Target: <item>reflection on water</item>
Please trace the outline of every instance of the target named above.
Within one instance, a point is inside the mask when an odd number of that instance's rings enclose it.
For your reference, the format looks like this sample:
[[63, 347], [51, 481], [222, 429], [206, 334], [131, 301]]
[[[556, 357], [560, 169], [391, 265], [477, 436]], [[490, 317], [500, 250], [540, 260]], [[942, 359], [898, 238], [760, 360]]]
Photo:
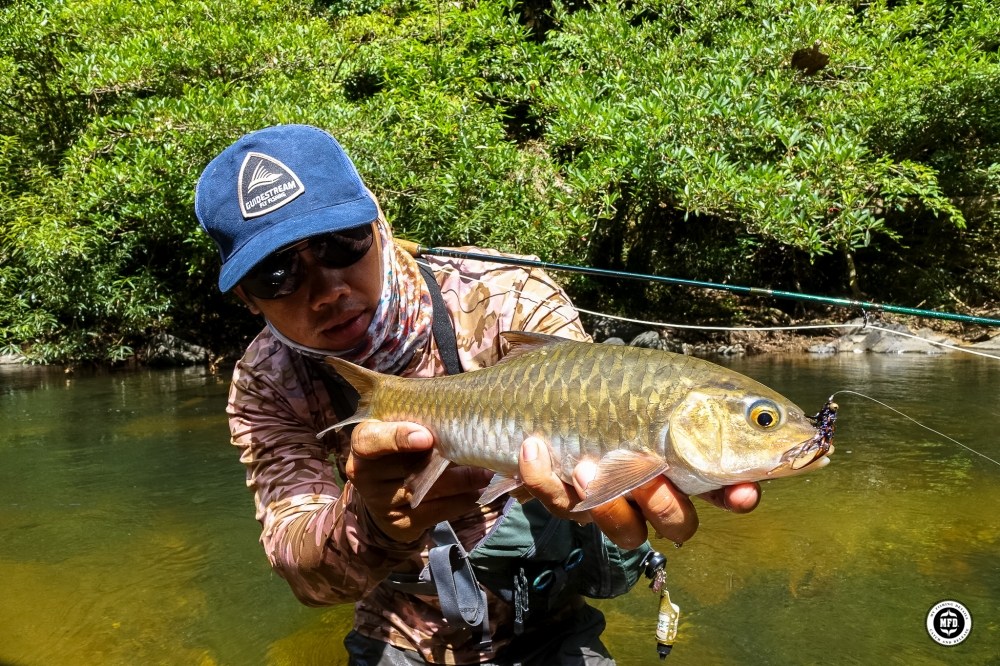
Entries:
[[[0, 467], [0, 664], [67, 664], [345, 664], [341, 641], [351, 622], [351, 607], [303, 608], [266, 565], [242, 469], [228, 443], [224, 414], [226, 381], [200, 370], [141, 372], [68, 377], [53, 369], [0, 368], [0, 449], [5, 463]], [[984, 664], [1000, 662], [1000, 467], [866, 400], [843, 394], [833, 464], [815, 474], [765, 483], [764, 503], [752, 515], [736, 516], [705, 507], [698, 536], [679, 550], [658, 542], [668, 559], [668, 586], [683, 611], [679, 639], [667, 664], [802, 663]], [[976, 358], [845, 355], [825, 358], [758, 357], [727, 362], [736, 369], [772, 385], [813, 413], [834, 390], [849, 388], [870, 395], [999, 461], [1000, 445], [994, 433], [1000, 362]], [[610, 620], [606, 641], [622, 665], [655, 663], [655, 596], [641, 585], [627, 597], [598, 603]], [[941, 599], [958, 599], [971, 610], [974, 626], [969, 640], [947, 649], [930, 641], [923, 627], [927, 610]]]

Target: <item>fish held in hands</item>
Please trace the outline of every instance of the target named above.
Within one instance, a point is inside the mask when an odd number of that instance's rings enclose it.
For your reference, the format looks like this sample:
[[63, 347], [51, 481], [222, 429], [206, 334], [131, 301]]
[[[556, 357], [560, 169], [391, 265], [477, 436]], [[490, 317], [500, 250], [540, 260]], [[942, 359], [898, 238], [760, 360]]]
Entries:
[[500, 334], [511, 350], [494, 366], [457, 375], [429, 378], [404, 378], [380, 374], [331, 356], [325, 360], [361, 395], [356, 413], [323, 432], [366, 420], [407, 421], [424, 425], [436, 438], [428, 465], [407, 480], [415, 508], [450, 463], [488, 468], [497, 473], [479, 500], [482, 504], [519, 488], [518, 461], [522, 441], [533, 435], [548, 444], [554, 471], [570, 485], [575, 465], [586, 459], [596, 462], [598, 472], [574, 511], [585, 511], [623, 495], [662, 473], [685, 493], [696, 494], [727, 485], [793, 475], [827, 465], [831, 451], [832, 427], [820, 428], [791, 401], [753, 379], [703, 359], [652, 349], [587, 343], [527, 332], [507, 332]]

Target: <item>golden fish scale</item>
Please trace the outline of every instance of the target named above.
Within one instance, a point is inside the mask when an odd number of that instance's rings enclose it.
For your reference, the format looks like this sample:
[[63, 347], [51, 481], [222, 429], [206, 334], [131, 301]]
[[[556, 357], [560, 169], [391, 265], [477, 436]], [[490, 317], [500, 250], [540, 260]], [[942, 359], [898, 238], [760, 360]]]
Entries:
[[525, 436], [536, 435], [548, 442], [566, 471], [583, 455], [599, 456], [615, 448], [657, 448], [657, 437], [674, 405], [683, 398], [688, 384], [707, 372], [707, 363], [691, 357], [646, 349], [563, 342], [518, 356], [486, 370], [430, 379], [401, 379], [388, 376], [372, 401], [370, 417], [385, 420], [409, 420], [423, 424], [435, 433], [442, 455], [456, 463], [477, 465], [508, 473], [516, 471], [518, 450]]

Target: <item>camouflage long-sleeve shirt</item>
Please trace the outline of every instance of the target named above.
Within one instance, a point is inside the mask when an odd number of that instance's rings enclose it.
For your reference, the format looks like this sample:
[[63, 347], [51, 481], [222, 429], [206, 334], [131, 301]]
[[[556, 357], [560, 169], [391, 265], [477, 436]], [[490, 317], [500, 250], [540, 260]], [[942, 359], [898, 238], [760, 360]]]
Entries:
[[[272, 566], [287, 581], [298, 598], [309, 606], [356, 602], [355, 628], [364, 635], [420, 652], [426, 660], [438, 663], [469, 663], [493, 657], [457, 643], [459, 637], [445, 624], [436, 598], [405, 594], [379, 584], [393, 571], [417, 571], [425, 565], [430, 539], [400, 544], [386, 537], [368, 518], [363, 502], [350, 483], [340, 482], [350, 445], [348, 434], [335, 432], [318, 441], [316, 434], [344, 418], [345, 400], [321, 363], [305, 357], [279, 341], [266, 329], [253, 341], [235, 368], [228, 406], [233, 444], [239, 448], [263, 529], [261, 541]], [[589, 340], [567, 295], [542, 271], [468, 260], [429, 258], [456, 332], [461, 364], [466, 371], [491, 366], [501, 357], [499, 333], [508, 330], [524, 330]], [[469, 550], [483, 538], [498, 516], [498, 503], [451, 522], [463, 545]], [[494, 652], [505, 644], [514, 613], [509, 605], [488, 592]], [[424, 377], [446, 374], [433, 337], [402, 374]]]

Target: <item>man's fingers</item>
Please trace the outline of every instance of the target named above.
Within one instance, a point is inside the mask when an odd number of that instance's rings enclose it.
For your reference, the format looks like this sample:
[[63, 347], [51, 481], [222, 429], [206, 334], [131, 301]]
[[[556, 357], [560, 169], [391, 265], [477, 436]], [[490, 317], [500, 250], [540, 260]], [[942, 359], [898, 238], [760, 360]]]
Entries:
[[703, 499], [722, 509], [738, 513], [747, 513], [756, 508], [761, 498], [761, 489], [758, 483], [742, 483], [713, 490], [699, 495]]
[[541, 500], [555, 513], [561, 517], [568, 517], [568, 511], [580, 498], [570, 495], [571, 491], [553, 471], [548, 446], [538, 438], [528, 437], [522, 445], [519, 470], [522, 481], [531, 494]]
[[762, 491], [759, 483], [743, 483], [725, 488], [725, 500], [726, 504], [734, 513], [746, 513], [755, 509], [758, 505], [762, 497]]
[[427, 451], [433, 446], [433, 437], [427, 429], [415, 423], [371, 421], [363, 421], [356, 426], [352, 436], [352, 450], [355, 455], [365, 458], [377, 458], [398, 453]]
[[632, 494], [647, 519], [658, 535], [680, 544], [691, 538], [697, 530], [699, 522], [696, 510], [689, 498], [678, 490], [662, 476], [657, 478], [633, 490]]
[[648, 537], [648, 530], [645, 519], [640, 510], [622, 496], [611, 501], [593, 508], [589, 512], [591, 517], [605, 535], [620, 547], [629, 550], [639, 547]]
[[[640, 510], [622, 496], [593, 508], [589, 511], [590, 517], [607, 537], [619, 546], [626, 549], [632, 549], [640, 546], [649, 537], [645, 519]], [[596, 475], [597, 467], [592, 461], [586, 460], [579, 463], [574, 470], [573, 480], [575, 489], [581, 497], [586, 497], [586, 488]]]
[[468, 513], [475, 502], [476, 494], [467, 494], [429, 500], [421, 503], [415, 510], [406, 502], [382, 508], [368, 506], [368, 514], [381, 530], [395, 540], [405, 543], [412, 542], [427, 530], [443, 520], [452, 520]]
[[453, 498], [457, 496], [469, 496], [474, 500], [478, 498], [482, 491], [488, 484], [493, 475], [491, 471], [481, 468], [466, 466], [450, 466], [442, 474], [427, 493], [420, 506], [422, 508], [424, 504], [433, 500]]

